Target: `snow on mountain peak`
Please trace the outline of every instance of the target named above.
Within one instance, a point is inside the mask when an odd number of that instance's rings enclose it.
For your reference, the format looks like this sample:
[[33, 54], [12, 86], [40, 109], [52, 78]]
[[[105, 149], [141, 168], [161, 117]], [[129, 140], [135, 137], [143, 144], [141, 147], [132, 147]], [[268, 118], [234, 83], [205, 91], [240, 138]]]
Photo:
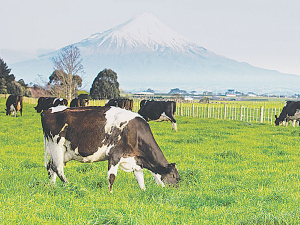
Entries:
[[135, 16], [128, 21], [105, 32], [95, 34], [88, 38], [78, 43], [77, 46], [96, 48], [102, 51], [120, 51], [124, 52], [138, 49], [140, 51], [159, 51], [172, 50], [176, 52], [189, 52], [190, 49], [194, 50], [194, 49], [199, 47], [181, 35], [177, 33], [165, 25], [150, 13], [142, 13]]

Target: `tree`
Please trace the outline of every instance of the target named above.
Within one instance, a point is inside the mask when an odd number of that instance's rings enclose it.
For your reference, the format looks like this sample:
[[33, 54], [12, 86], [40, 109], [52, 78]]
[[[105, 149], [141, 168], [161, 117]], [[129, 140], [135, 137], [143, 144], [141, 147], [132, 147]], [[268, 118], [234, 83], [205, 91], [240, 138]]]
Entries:
[[90, 90], [90, 95], [92, 99], [104, 99], [119, 98], [120, 94], [119, 88], [119, 84], [117, 80], [117, 73], [110, 69], [105, 69], [99, 73], [93, 82], [92, 86]]
[[0, 92], [1, 94], [5, 94], [9, 93], [9, 94], [13, 94], [15, 93], [11, 93], [7, 90], [7, 85], [12, 86], [15, 81], [15, 78], [13, 74], [10, 74], [11, 70], [12, 69], [9, 69], [7, 65], [3, 60], [4, 59], [0, 58]]
[[23, 92], [25, 92], [25, 90], [23, 90], [21, 84], [15, 81], [11, 82], [10, 81], [7, 85], [7, 93], [17, 95], [23, 95]]
[[78, 88], [82, 86], [82, 79], [79, 74], [84, 72], [83, 69], [82, 60], [80, 55], [80, 51], [75, 45], [71, 45], [62, 49], [57, 57], [52, 58], [54, 65], [54, 71], [49, 78], [49, 82], [50, 88], [52, 93], [60, 97], [64, 97], [70, 100], [77, 95]]

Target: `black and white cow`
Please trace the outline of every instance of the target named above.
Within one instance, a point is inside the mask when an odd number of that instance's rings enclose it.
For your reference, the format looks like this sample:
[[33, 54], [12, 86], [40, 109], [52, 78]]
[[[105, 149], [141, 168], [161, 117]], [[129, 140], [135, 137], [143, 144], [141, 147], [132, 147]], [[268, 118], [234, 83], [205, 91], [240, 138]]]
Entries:
[[55, 183], [57, 174], [63, 182], [67, 182], [63, 169], [63, 164], [71, 160], [74, 160], [85, 163], [108, 160], [108, 171], [107, 176], [109, 185], [109, 189], [112, 193], [112, 188], [119, 166], [126, 172], [133, 172], [141, 189], [145, 189], [143, 172], [143, 168], [150, 170], [158, 184], [164, 185], [168, 184], [177, 186], [179, 179], [179, 174], [177, 169], [175, 163], [169, 164], [154, 138], [148, 123], [138, 114], [121, 108], [108, 106], [100, 107], [88, 107], [70, 108], [59, 106], [42, 112], [41, 117], [45, 141], [45, 148], [50, 157], [47, 167], [50, 180]]
[[284, 107], [283, 108], [281, 113], [279, 117], [278, 118], [276, 114], [275, 117], [275, 125], [279, 125], [280, 123], [285, 122], [286, 127], [288, 123], [291, 119], [293, 122], [293, 126], [295, 126], [295, 122], [298, 121], [300, 121], [300, 101], [287, 101]]
[[22, 117], [23, 101], [23, 97], [18, 95], [11, 95], [7, 98], [6, 105], [6, 115], [11, 115], [11, 112], [15, 117], [17, 116], [17, 112], [19, 111]]
[[88, 106], [89, 102], [89, 101], [88, 99], [76, 98], [75, 98], [71, 101], [70, 106], [71, 107], [84, 107]]
[[133, 100], [127, 99], [110, 99], [106, 104], [106, 106], [114, 106], [122, 108], [128, 110], [132, 111], [133, 109]]
[[38, 103], [36, 107], [34, 107], [38, 113], [43, 112], [41, 111], [46, 110], [52, 107], [57, 107], [55, 106], [62, 105], [66, 106], [68, 105], [68, 101], [67, 100], [63, 98], [47, 97], [41, 97], [38, 99]]
[[172, 123], [172, 131], [174, 128], [176, 132], [177, 130], [177, 126], [175, 118], [174, 120], [176, 109], [176, 102], [174, 101], [154, 101], [142, 100], [140, 104], [140, 109], [138, 112], [145, 120], [149, 121], [153, 120], [154, 121], [171, 121]]

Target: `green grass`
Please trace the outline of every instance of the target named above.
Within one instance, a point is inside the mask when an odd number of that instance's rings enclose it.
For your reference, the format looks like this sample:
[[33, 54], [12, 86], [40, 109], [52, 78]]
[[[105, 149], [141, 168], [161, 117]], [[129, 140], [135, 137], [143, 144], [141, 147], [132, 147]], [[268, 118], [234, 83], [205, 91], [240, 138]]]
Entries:
[[6, 116], [4, 109], [5, 99], [0, 100], [0, 224], [300, 224], [300, 175], [299, 128], [287, 127], [277, 127], [267, 124], [252, 123], [211, 119], [177, 117], [178, 123], [178, 132], [171, 131], [171, 123], [163, 122], [149, 122], [155, 137], [169, 162], [176, 162], [181, 177], [180, 188], [158, 187], [149, 171], [145, 171], [146, 191], [141, 191], [132, 173], [126, 173], [120, 169], [114, 185], [114, 193], [108, 193], [107, 174], [107, 161], [90, 164], [83, 164], [73, 161], [67, 164], [64, 172], [70, 184], [65, 185], [58, 179], [55, 186], [49, 184], [47, 172], [44, 166], [44, 145], [40, 119], [40, 115], [34, 112], [33, 105], [25, 104], [23, 117]]

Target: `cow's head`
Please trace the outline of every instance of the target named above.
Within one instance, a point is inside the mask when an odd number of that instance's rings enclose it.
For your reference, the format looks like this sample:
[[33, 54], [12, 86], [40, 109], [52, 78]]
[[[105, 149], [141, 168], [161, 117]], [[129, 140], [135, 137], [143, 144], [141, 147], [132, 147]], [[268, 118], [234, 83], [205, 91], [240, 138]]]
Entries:
[[280, 125], [283, 121], [282, 118], [281, 120], [279, 116], [278, 118], [276, 114], [275, 116], [275, 124], [276, 126]]
[[6, 115], [10, 115], [11, 113], [9, 109], [5, 108], [6, 114]]
[[34, 107], [34, 109], [38, 112], [36, 113], [40, 113], [43, 109], [43, 105], [45, 104], [45, 99], [47, 98], [43, 97], [40, 97], [38, 100], [38, 102], [37, 106]]
[[161, 174], [161, 179], [165, 185], [169, 185], [171, 186], [178, 187], [178, 183], [180, 179], [179, 173], [178, 171], [175, 163], [170, 163], [172, 164], [168, 164], [167, 169], [167, 173], [163, 174]]

